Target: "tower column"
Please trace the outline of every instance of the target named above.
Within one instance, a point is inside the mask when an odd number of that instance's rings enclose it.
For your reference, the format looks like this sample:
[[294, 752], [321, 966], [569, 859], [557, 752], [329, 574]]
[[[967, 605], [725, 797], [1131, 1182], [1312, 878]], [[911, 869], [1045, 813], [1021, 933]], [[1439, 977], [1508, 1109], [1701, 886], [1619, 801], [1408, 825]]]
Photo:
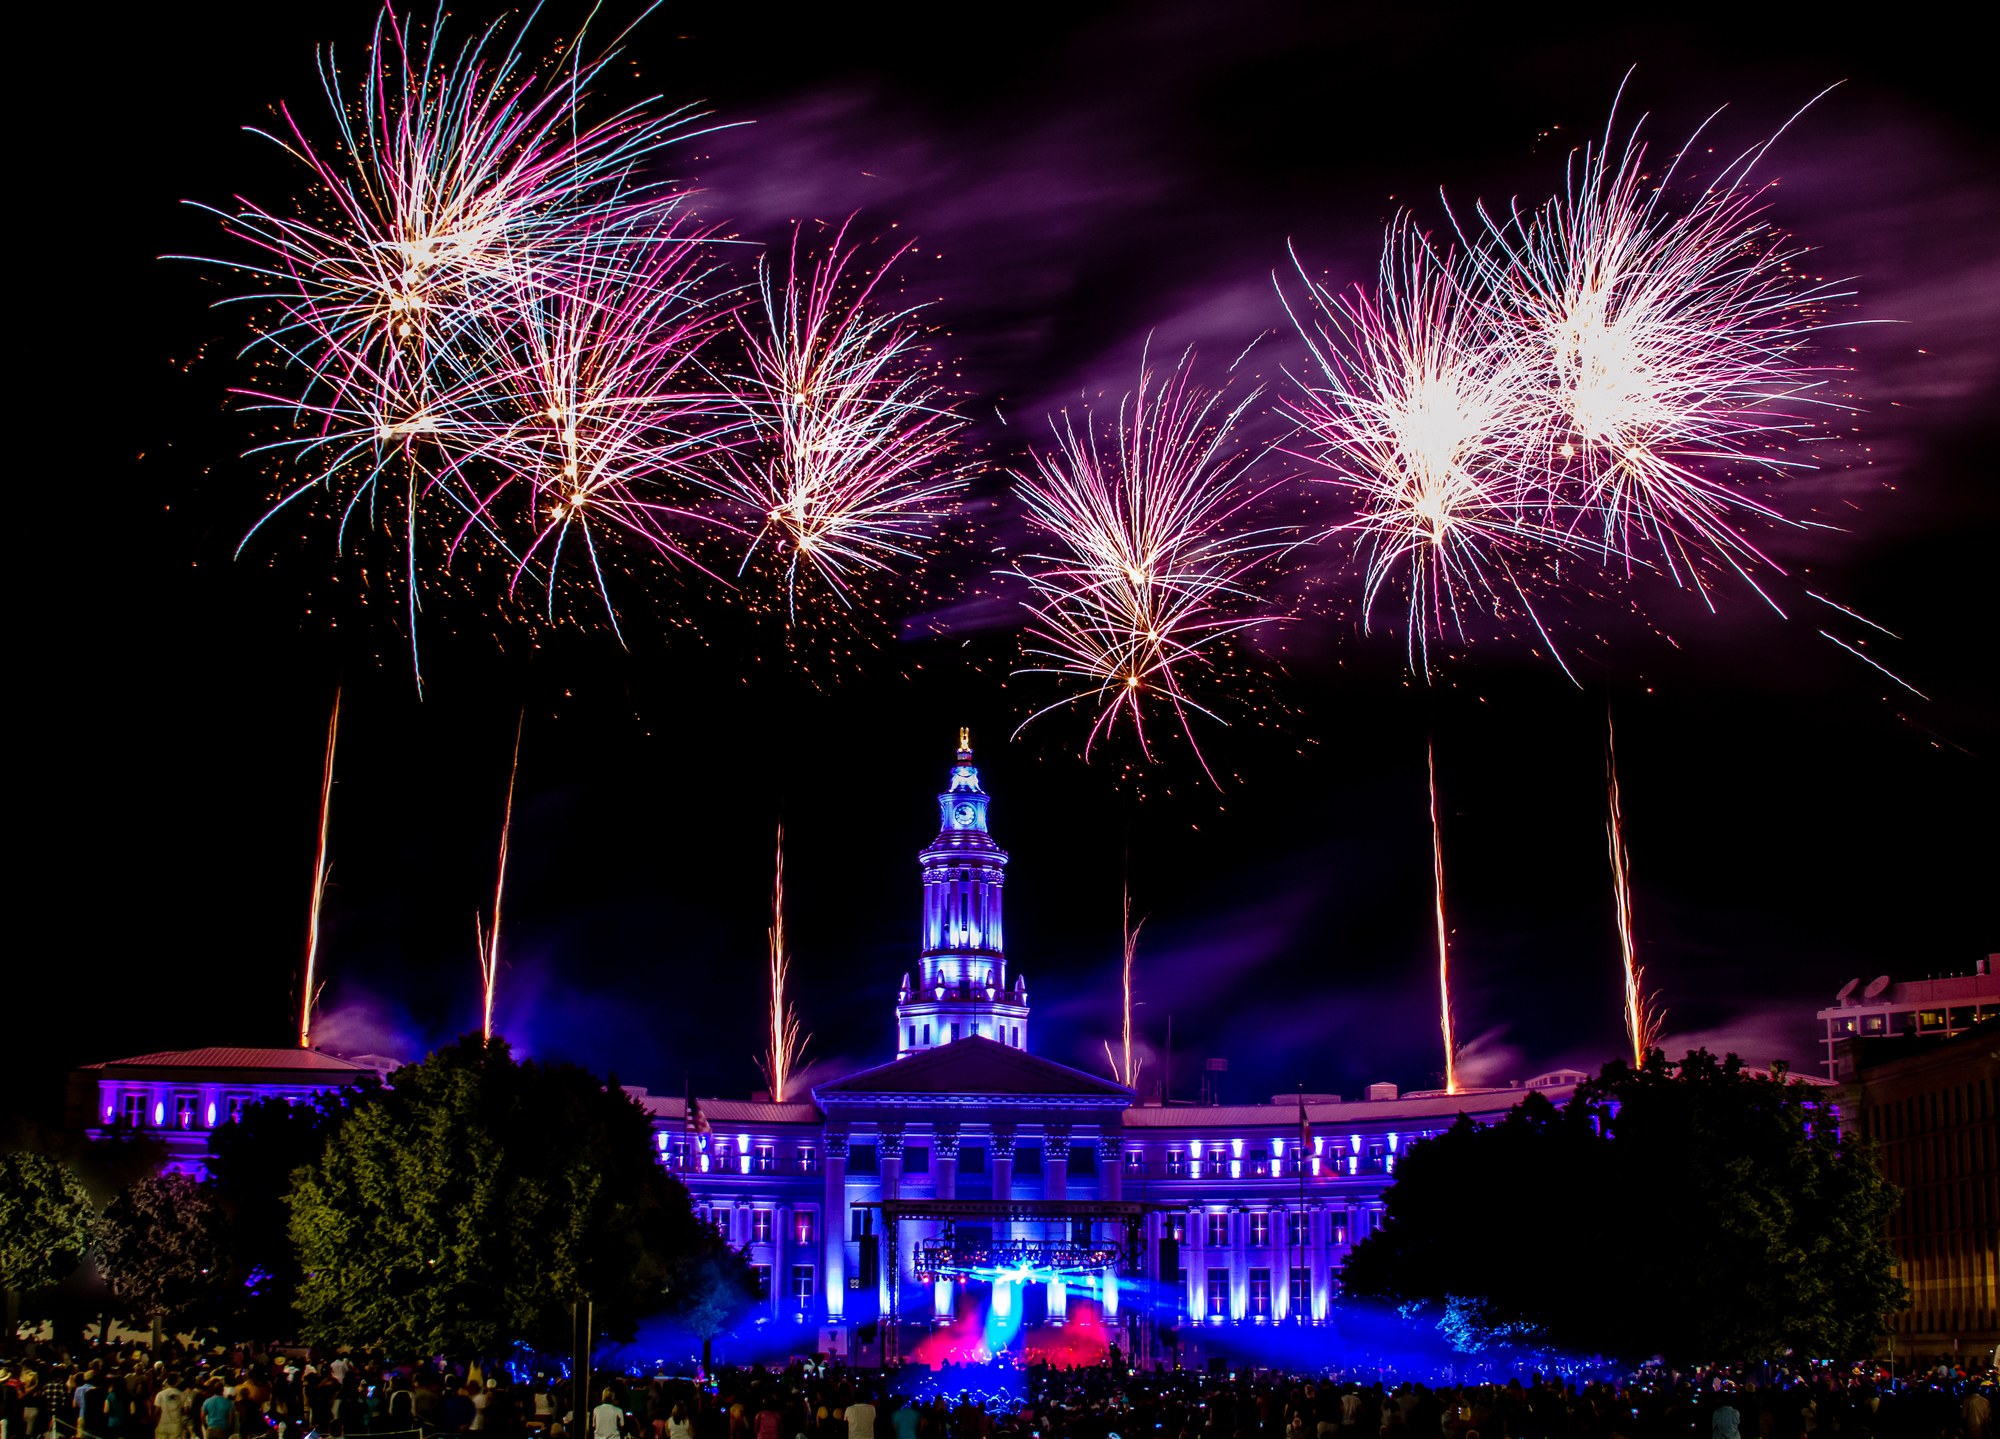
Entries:
[[[961, 1138], [960, 1127], [955, 1124], [939, 1124], [934, 1131], [933, 1154], [935, 1195], [940, 1200], [955, 1200]], [[933, 1314], [938, 1321], [948, 1321], [954, 1316], [954, 1280], [948, 1276], [933, 1282]], [[934, 1239], [942, 1239], [944, 1227], [943, 1222], [934, 1222], [930, 1227]]]
[[824, 1183], [821, 1242], [824, 1303], [827, 1322], [836, 1325], [843, 1321], [846, 1286], [845, 1246], [849, 1227], [846, 1185], [846, 1174], [849, 1138], [846, 1132], [828, 1129], [823, 1135]]
[[1067, 1195], [1067, 1169], [1072, 1136], [1069, 1125], [1050, 1125], [1046, 1128], [1044, 1144], [1044, 1197], [1053, 1200], [1065, 1199]]
[[[914, 1226], [887, 1223], [885, 1215], [882, 1261], [884, 1284], [883, 1314], [901, 1314], [902, 1279], [910, 1268], [903, 1252], [903, 1242], [914, 1234]], [[901, 1125], [883, 1125], [879, 1135], [879, 1161], [881, 1198], [886, 1202], [899, 1198], [904, 1155], [905, 1133]]]

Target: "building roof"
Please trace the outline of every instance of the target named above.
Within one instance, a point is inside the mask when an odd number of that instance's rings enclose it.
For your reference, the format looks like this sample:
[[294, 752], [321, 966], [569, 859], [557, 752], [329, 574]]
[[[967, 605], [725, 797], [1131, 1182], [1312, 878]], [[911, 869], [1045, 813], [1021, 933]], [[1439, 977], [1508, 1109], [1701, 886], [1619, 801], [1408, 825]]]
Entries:
[[[821, 1118], [817, 1106], [809, 1100], [778, 1103], [769, 1101], [698, 1097], [696, 1105], [713, 1126], [743, 1123], [783, 1123], [818, 1124]], [[683, 1097], [654, 1095], [642, 1091], [635, 1093], [628, 1091], [647, 1113], [656, 1119], [686, 1121], [686, 1101]]]
[[1132, 1104], [1133, 1091], [1110, 1081], [1028, 1053], [984, 1036], [970, 1036], [814, 1087], [814, 1096], [822, 1106], [850, 1103], [904, 1104], [915, 1103], [1005, 1103], [1009, 1101], [1064, 1107], [1118, 1108]]
[[181, 1051], [164, 1051], [104, 1061], [82, 1067], [86, 1070], [102, 1071], [157, 1070], [199, 1070], [254, 1071], [267, 1074], [280, 1072], [296, 1074], [302, 1079], [348, 1077], [377, 1072], [376, 1066], [353, 1061], [318, 1050], [291, 1047], [211, 1047]]
[[[1376, 1101], [1306, 1102], [1304, 1109], [1311, 1124], [1332, 1126], [1407, 1121], [1448, 1122], [1461, 1113], [1480, 1115], [1509, 1109], [1533, 1093], [1558, 1102], [1568, 1094], [1568, 1087], [1532, 1088], [1484, 1089], [1455, 1096], [1439, 1094]], [[1298, 1104], [1285, 1104], [1224, 1106], [1149, 1105], [1127, 1109], [1123, 1120], [1125, 1128], [1248, 1128], [1276, 1126], [1297, 1127]]]

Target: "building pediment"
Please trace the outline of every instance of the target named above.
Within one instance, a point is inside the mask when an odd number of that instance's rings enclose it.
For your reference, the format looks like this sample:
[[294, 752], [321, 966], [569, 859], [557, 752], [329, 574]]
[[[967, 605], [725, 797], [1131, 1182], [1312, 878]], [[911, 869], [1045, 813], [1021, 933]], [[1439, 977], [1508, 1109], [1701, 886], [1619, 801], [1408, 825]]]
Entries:
[[1106, 1118], [1134, 1103], [1131, 1089], [982, 1036], [965, 1038], [814, 1087], [814, 1099], [829, 1112], [843, 1108], [916, 1105], [1048, 1109], [1082, 1109], [1104, 1111]]

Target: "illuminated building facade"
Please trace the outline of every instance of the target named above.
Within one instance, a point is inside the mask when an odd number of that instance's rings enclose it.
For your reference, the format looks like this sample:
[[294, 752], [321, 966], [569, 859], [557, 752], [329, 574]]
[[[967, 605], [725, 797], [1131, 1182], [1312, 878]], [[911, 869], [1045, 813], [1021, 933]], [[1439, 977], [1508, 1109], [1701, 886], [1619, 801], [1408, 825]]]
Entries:
[[1907, 1037], [1948, 1038], [1965, 1032], [1982, 1022], [2000, 1015], [2000, 975], [1994, 971], [1999, 954], [1975, 962], [1973, 974], [1894, 982], [1884, 974], [1863, 987], [1857, 977], [1842, 987], [1831, 1006], [1816, 1012], [1822, 1027], [1823, 1063], [1827, 1080], [1837, 1079], [1837, 1052], [1843, 1041]]
[[[1349, 1250], [1381, 1222], [1383, 1195], [1408, 1147], [1464, 1115], [1491, 1122], [1537, 1090], [1560, 1104], [1585, 1075], [1562, 1070], [1507, 1089], [1399, 1096], [1394, 1085], [1372, 1085], [1363, 1101], [1316, 1093], [1239, 1106], [1143, 1103], [1129, 1088], [1031, 1053], [1027, 984], [1008, 964], [1002, 897], [1008, 857], [988, 831], [989, 802], [964, 731], [939, 802], [940, 829], [919, 855], [922, 895], [917, 961], [895, 992], [893, 1057], [879, 1066], [816, 1085], [809, 1100], [696, 1099], [627, 1091], [651, 1115], [659, 1159], [686, 1182], [698, 1208], [757, 1268], [770, 1327], [811, 1332], [805, 1344], [865, 1361], [885, 1351], [922, 1358], [928, 1339], [976, 1330], [995, 1348], [1025, 1332], [1087, 1334], [1148, 1358], [1161, 1333], [1323, 1321]], [[211, 1049], [142, 1056], [77, 1072], [71, 1123], [96, 1137], [120, 1128], [156, 1131], [170, 1149], [169, 1167], [200, 1173], [210, 1131], [255, 1097], [302, 1098], [394, 1066], [298, 1049]]]
[[868, 1360], [871, 1333], [894, 1352], [922, 1357], [928, 1337], [979, 1321], [996, 1345], [1021, 1329], [1080, 1324], [1144, 1356], [1161, 1312], [1181, 1330], [1324, 1321], [1350, 1248], [1379, 1224], [1400, 1155], [1464, 1114], [1491, 1122], [1533, 1091], [1562, 1103], [1585, 1075], [1563, 1070], [1508, 1089], [1400, 1096], [1393, 1085], [1372, 1085], [1365, 1101], [1311, 1094], [1240, 1106], [1143, 1103], [1129, 1088], [1030, 1053], [1026, 983], [1007, 968], [1002, 903], [1006, 856], [988, 832], [989, 805], [964, 731], [940, 803], [940, 832], [920, 854], [923, 900], [917, 967], [896, 993], [894, 1058], [878, 1067], [814, 1086], [810, 1101], [697, 1099], [695, 1128], [682, 1098], [633, 1093], [653, 1116], [661, 1159], [683, 1177], [701, 1210], [756, 1265], [774, 1323], [819, 1328], [818, 1346]]

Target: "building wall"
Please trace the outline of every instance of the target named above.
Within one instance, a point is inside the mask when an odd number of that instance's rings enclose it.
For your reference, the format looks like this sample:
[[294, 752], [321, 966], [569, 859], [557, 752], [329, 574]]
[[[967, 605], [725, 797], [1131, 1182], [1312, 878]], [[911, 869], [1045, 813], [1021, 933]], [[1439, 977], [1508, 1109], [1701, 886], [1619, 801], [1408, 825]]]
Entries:
[[1989, 1022], [1974, 1031], [1912, 1050], [1901, 1046], [1851, 1045], [1841, 1053], [1843, 1111], [1858, 1132], [1875, 1142], [1883, 1175], [1902, 1192], [1888, 1227], [1900, 1274], [1910, 1292], [1910, 1307], [1891, 1318], [1892, 1339], [1899, 1358], [1970, 1353], [2000, 1344], [2000, 1023]]

